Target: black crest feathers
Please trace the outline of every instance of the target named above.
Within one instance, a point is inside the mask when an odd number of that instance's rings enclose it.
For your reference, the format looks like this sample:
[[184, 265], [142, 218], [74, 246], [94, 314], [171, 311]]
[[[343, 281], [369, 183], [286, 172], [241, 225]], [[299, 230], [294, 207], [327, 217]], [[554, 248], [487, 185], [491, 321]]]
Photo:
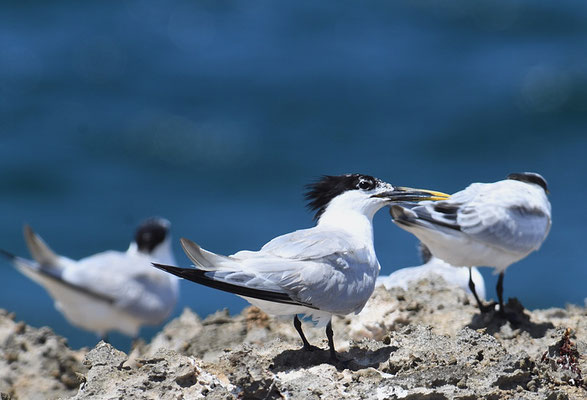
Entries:
[[305, 197], [308, 202], [307, 207], [311, 210], [316, 212], [313, 220], [318, 220], [332, 199], [349, 190], [372, 190], [377, 186], [378, 180], [372, 176], [360, 174], [347, 174], [338, 176], [326, 175], [322, 176], [319, 180], [312, 184], [306, 185], [306, 190]]

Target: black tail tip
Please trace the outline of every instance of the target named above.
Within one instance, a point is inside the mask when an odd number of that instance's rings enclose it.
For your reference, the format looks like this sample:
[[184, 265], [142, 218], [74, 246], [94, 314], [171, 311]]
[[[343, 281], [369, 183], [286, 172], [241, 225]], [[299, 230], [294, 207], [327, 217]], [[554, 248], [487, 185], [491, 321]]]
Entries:
[[17, 257], [15, 255], [3, 249], [0, 249], [0, 254], [9, 260], [13, 260]]
[[174, 266], [156, 263], [152, 262], [151, 264], [156, 268], [162, 271], [175, 275], [179, 277], [183, 277], [183, 268], [178, 267]]
[[165, 271], [167, 271], [167, 270], [169, 266], [164, 264], [158, 264], [160, 263], [151, 262], [152, 266], [158, 269]]

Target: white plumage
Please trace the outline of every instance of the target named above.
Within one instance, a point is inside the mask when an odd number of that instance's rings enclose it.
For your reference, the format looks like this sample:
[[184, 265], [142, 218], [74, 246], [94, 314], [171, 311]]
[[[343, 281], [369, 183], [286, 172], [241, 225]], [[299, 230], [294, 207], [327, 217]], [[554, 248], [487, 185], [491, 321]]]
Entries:
[[[373, 291], [375, 280], [380, 269], [372, 241], [371, 217], [362, 216], [362, 222], [350, 225], [345, 223], [348, 219], [339, 220], [336, 226], [320, 222], [316, 227], [297, 231], [275, 238], [257, 251], [241, 251], [229, 257], [218, 256], [201, 249], [195, 250], [196, 244], [183, 238], [182, 244], [188, 255], [196, 265], [202, 268], [213, 264], [210, 275], [213, 279], [244, 286], [248, 288], [281, 293], [293, 299], [295, 304], [287, 304], [271, 302], [244, 296], [247, 300], [274, 315], [287, 315], [304, 314], [313, 318], [319, 326], [325, 326], [333, 314], [341, 315], [360, 312]], [[354, 235], [359, 224], [366, 235]]]
[[330, 320], [333, 314], [341, 315], [360, 312], [372, 293], [380, 269], [373, 243], [372, 218], [379, 209], [397, 200], [410, 201], [447, 198], [443, 193], [396, 187], [366, 175], [350, 174], [341, 176], [327, 176], [312, 186], [307, 196], [318, 221], [316, 227], [296, 231], [273, 239], [258, 251], [241, 251], [229, 257], [218, 255], [202, 249], [192, 241], [182, 239], [182, 245], [187, 255], [195, 264], [196, 268], [182, 268], [170, 266], [155, 265], [160, 268], [189, 280], [240, 295], [270, 314], [294, 316], [294, 324], [302, 339], [305, 349], [314, 350], [303, 334], [297, 314], [304, 314], [311, 317], [320, 325], [325, 325], [332, 358], [336, 360]]
[[71, 324], [97, 334], [104, 339], [110, 331], [118, 331], [132, 337], [137, 337], [141, 326], [159, 324], [169, 316], [177, 300], [178, 294], [178, 280], [174, 277], [152, 268], [151, 261], [174, 262], [168, 234], [169, 222], [162, 219], [149, 219], [137, 231], [137, 235], [126, 252], [107, 251], [84, 258], [77, 261], [54, 253], [30, 227], [25, 226], [25, 238], [34, 260], [17, 257], [3, 251], [19, 271], [44, 287], [55, 301], [55, 306]]
[[548, 200], [546, 181], [540, 175], [533, 173], [510, 174], [506, 180], [490, 183], [475, 183], [463, 190], [452, 195], [449, 199], [435, 203], [424, 202], [416, 206], [408, 205], [394, 205], [391, 212], [395, 223], [402, 228], [414, 234], [428, 247], [433, 255], [452, 265], [467, 266], [492, 266], [500, 276], [498, 283], [498, 295], [501, 306], [503, 302], [501, 296], [504, 272], [508, 266], [520, 260], [533, 251], [538, 250], [548, 234], [551, 224], [551, 206]]

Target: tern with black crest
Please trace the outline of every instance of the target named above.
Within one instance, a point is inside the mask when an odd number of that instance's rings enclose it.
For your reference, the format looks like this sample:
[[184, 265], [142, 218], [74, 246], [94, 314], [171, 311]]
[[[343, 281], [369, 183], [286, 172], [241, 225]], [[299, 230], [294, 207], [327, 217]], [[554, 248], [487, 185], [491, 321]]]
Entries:
[[195, 268], [185, 268], [156, 264], [155, 266], [180, 277], [211, 287], [240, 295], [269, 314], [293, 317], [294, 326], [299, 333], [305, 350], [315, 350], [304, 335], [298, 315], [302, 314], [312, 318], [318, 326], [325, 326], [332, 361], [338, 361], [334, 345], [331, 321], [332, 315], [343, 315], [360, 312], [373, 291], [380, 268], [374, 249], [372, 219], [375, 213], [383, 207], [397, 201], [441, 200], [448, 197], [444, 193], [393, 186], [371, 176], [358, 174], [348, 174], [339, 176], [325, 176], [320, 180], [308, 186], [306, 197], [309, 202], [309, 208], [315, 212], [316, 226], [280, 236], [270, 241], [258, 251], [240, 251], [230, 256], [219, 255], [203, 249], [195, 243], [187, 239], [182, 239], [181, 243], [187, 255], [195, 264]]
[[123, 252], [110, 250], [84, 258], [78, 261], [56, 254], [46, 244], [27, 224], [24, 229], [24, 236], [33, 260], [22, 258], [0, 249], [1, 253], [22, 273], [45, 288], [54, 300], [56, 307], [71, 324], [96, 334], [105, 340], [109, 331], [118, 331], [134, 338], [137, 338], [141, 325], [156, 325], [162, 322], [169, 316], [175, 305], [178, 295], [178, 279], [174, 277], [152, 268], [152, 261], [174, 263], [169, 232], [170, 224], [167, 220], [160, 218], [150, 218], [140, 225], [127, 251]]
[[[547, 196], [548, 190], [546, 180], [538, 173], [511, 173], [507, 179], [493, 183], [474, 183], [463, 190], [452, 195], [449, 199], [437, 202], [426, 202], [416, 205], [392, 205], [391, 211], [395, 224], [418, 237], [430, 250], [433, 255], [452, 265], [465, 266], [492, 266], [499, 275], [496, 291], [501, 313], [504, 313], [503, 300], [503, 285], [504, 273], [508, 266], [524, 258], [533, 251], [538, 250], [548, 234], [551, 226], [551, 206]], [[481, 311], [487, 311], [491, 308], [484, 305], [476, 295], [473, 281], [469, 280], [470, 285]]]

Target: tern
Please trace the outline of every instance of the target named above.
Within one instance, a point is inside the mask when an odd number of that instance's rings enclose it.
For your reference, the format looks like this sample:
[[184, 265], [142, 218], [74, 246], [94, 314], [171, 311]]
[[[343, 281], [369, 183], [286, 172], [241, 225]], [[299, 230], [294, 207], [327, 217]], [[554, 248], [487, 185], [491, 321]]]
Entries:
[[[524, 258], [532, 252], [538, 250], [548, 234], [551, 226], [551, 206], [547, 196], [549, 192], [544, 178], [536, 172], [511, 173], [505, 180], [492, 183], [473, 183], [465, 189], [454, 194], [449, 199], [435, 203], [424, 202], [415, 206], [409, 205], [393, 205], [390, 210], [395, 223], [400, 227], [413, 234], [430, 249], [432, 254], [450, 264], [460, 266], [484, 266], [493, 267], [499, 276], [496, 288], [500, 313], [504, 314], [503, 297], [503, 283], [505, 271], [510, 265]], [[481, 311], [485, 312], [490, 310], [492, 306], [484, 306], [476, 294], [474, 284], [470, 277], [469, 284]]]
[[476, 267], [472, 267], [470, 273], [464, 269], [453, 266], [438, 258], [433, 256], [429, 250], [424, 244], [420, 243], [419, 250], [423, 264], [418, 266], [408, 267], [399, 269], [387, 276], [379, 276], [377, 279], [377, 286], [382, 285], [388, 290], [394, 287], [400, 287], [407, 291], [411, 283], [437, 275], [442, 277], [448, 283], [458, 286], [467, 292], [473, 294], [469, 280], [473, 280], [476, 293], [481, 299], [485, 298], [485, 283], [483, 277]]
[[305, 338], [298, 315], [302, 314], [313, 319], [318, 327], [326, 327], [331, 361], [339, 361], [334, 346], [331, 316], [360, 312], [373, 291], [380, 268], [374, 249], [372, 219], [379, 209], [396, 201], [443, 200], [449, 196], [439, 192], [394, 186], [368, 175], [348, 174], [339, 176], [324, 176], [318, 181], [307, 186], [306, 198], [309, 202], [308, 207], [315, 212], [316, 227], [299, 230], [274, 238], [258, 251], [240, 251], [228, 257], [207, 251], [188, 239], [180, 239], [183, 249], [196, 268], [186, 268], [155, 264], [159, 268], [182, 278], [214, 288], [240, 295], [269, 314], [281, 316], [293, 316], [294, 326], [301, 338], [305, 350], [317, 350]]
[[136, 231], [134, 239], [126, 252], [106, 251], [84, 258], [78, 261], [56, 254], [46, 244], [27, 224], [24, 228], [24, 234], [27, 246], [34, 260], [22, 258], [0, 249], [0, 252], [22, 273], [45, 288], [55, 301], [55, 306], [72, 325], [95, 333], [106, 341], [108, 332], [117, 331], [136, 339], [142, 325], [156, 325], [164, 321], [171, 313], [177, 300], [179, 283], [177, 278], [152, 268], [151, 262], [156, 261], [169, 263], [174, 263], [169, 232], [170, 224], [167, 220], [160, 218], [151, 218], [142, 223]]

